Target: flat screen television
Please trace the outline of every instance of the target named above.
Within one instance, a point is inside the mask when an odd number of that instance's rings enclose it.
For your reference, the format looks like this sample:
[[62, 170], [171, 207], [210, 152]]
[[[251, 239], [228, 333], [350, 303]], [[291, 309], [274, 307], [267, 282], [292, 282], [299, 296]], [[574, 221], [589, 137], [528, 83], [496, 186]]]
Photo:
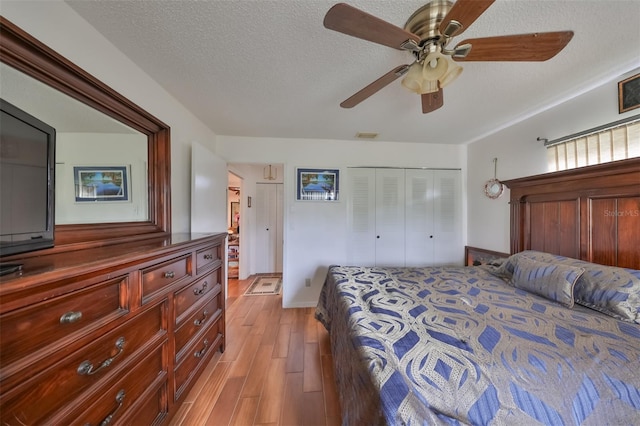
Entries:
[[[13, 255], [53, 247], [54, 243], [54, 185], [56, 132], [54, 128], [4, 100], [0, 98], [0, 256]], [[0, 273], [14, 270], [16, 265], [5, 262], [0, 258]]]

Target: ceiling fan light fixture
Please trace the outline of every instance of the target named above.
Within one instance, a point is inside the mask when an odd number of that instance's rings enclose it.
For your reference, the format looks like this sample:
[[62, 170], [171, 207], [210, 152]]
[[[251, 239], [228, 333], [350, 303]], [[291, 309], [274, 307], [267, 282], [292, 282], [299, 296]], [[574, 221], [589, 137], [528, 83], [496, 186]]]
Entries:
[[421, 86], [421, 94], [426, 94], [438, 92], [439, 90], [438, 80], [424, 80]]
[[451, 83], [456, 80], [458, 76], [462, 73], [463, 69], [461, 66], [452, 61], [450, 61], [447, 71], [443, 76], [439, 79], [440, 87], [443, 88]]
[[440, 79], [447, 71], [448, 67], [448, 63], [447, 58], [438, 52], [433, 52], [428, 54], [424, 61], [422, 73], [423, 79], [430, 81], [435, 81]]
[[401, 83], [404, 87], [413, 92], [419, 94], [421, 93], [421, 87], [423, 79], [422, 72], [422, 66], [419, 62], [415, 62], [410, 66], [406, 76], [402, 79]]

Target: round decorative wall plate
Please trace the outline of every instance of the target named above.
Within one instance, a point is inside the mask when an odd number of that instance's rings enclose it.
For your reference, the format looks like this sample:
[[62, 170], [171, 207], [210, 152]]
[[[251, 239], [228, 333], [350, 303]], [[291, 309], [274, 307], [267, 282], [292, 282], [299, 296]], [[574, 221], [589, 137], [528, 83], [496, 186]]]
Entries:
[[503, 192], [504, 187], [502, 183], [498, 180], [494, 178], [487, 181], [484, 186], [484, 192], [487, 197], [491, 199], [495, 199], [501, 196]]

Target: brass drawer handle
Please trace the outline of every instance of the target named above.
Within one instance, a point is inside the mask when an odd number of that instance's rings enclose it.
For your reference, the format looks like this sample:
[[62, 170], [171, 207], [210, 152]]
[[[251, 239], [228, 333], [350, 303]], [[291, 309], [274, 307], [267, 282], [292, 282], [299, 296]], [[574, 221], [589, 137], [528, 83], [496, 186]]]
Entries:
[[118, 404], [116, 408], [100, 422], [99, 426], [105, 426], [109, 425], [115, 415], [120, 408], [122, 407], [124, 399], [126, 395], [124, 389], [121, 389], [117, 394], [115, 399]]
[[213, 254], [205, 254], [204, 257], [205, 260], [212, 260], [213, 258]]
[[107, 367], [111, 365], [114, 360], [123, 352], [125, 344], [125, 337], [121, 337], [116, 340], [115, 346], [119, 351], [113, 356], [107, 359], [100, 364], [99, 367], [94, 370], [93, 364], [88, 360], [83, 361], [78, 367], [77, 371], [79, 375], [92, 375], [96, 373], [102, 369]]
[[174, 271], [166, 271], [168, 272], [164, 272], [163, 276], [165, 277], [163, 278], [174, 278], [175, 276], [175, 275]]
[[194, 352], [194, 357], [199, 358], [203, 357], [208, 348], [209, 342], [206, 338], [203, 343], [204, 345], [204, 347], [199, 351]]
[[201, 288], [197, 289], [192, 290], [197, 297], [205, 292], [208, 285], [208, 282], [206, 281], [205, 280]]
[[201, 319], [198, 319], [194, 320], [194, 325], [199, 327], [200, 326], [206, 321], [208, 314], [209, 313], [205, 310], [202, 315]]
[[61, 324], [69, 324], [74, 323], [78, 321], [82, 318], [82, 313], [81, 311], [75, 312], [76, 311], [71, 311], [62, 315], [59, 320]]

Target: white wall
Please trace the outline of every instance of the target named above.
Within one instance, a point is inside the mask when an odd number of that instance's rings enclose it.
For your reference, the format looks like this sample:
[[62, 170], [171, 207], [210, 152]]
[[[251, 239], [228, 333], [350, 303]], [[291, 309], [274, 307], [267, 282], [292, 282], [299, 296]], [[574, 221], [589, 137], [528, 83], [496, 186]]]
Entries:
[[510, 252], [509, 237], [509, 193], [508, 189], [498, 200], [492, 200], [484, 196], [483, 183], [494, 175], [493, 158], [498, 158], [498, 179], [504, 180], [546, 173], [547, 167], [546, 149], [542, 142], [535, 140], [539, 137], [553, 140], [628, 117], [640, 113], [638, 109], [621, 114], [618, 113], [618, 91], [617, 82], [640, 71], [639, 68], [622, 75], [612, 77], [601, 85], [555, 107], [476, 142], [468, 145], [468, 190], [467, 194], [468, 212], [467, 224], [468, 228], [467, 241], [468, 245], [506, 252]]
[[[213, 151], [215, 147], [215, 134], [107, 40], [62, 1], [18, 1], [2, 0], [1, 9], [2, 15], [62, 55], [155, 116], [171, 127], [171, 147], [172, 167], [171, 171], [172, 225], [172, 232], [190, 232], [191, 145], [192, 141], [196, 141]], [[227, 227], [222, 227], [219, 232], [225, 232]], [[219, 223], [224, 223], [225, 218], [221, 218]]]
[[[285, 307], [315, 306], [328, 266], [332, 264], [344, 264], [347, 258], [346, 229], [346, 200], [348, 195], [346, 183], [348, 167], [362, 166], [450, 168], [464, 168], [466, 160], [466, 147], [462, 146], [395, 143], [376, 141], [349, 141], [253, 138], [217, 136], [217, 152], [231, 163], [284, 163], [284, 204], [283, 303]], [[295, 201], [296, 169], [299, 167], [340, 169], [340, 194], [338, 202]], [[235, 173], [244, 178], [242, 193], [243, 199], [256, 191], [249, 183], [260, 179], [260, 175], [249, 179], [251, 172], [232, 168]], [[241, 247], [250, 247], [249, 235], [241, 233]], [[305, 278], [312, 278], [311, 287], [304, 287]], [[249, 220], [251, 216], [243, 211], [241, 215]], [[242, 275], [253, 271], [240, 270]], [[243, 228], [248, 229], [247, 223], [242, 223]]]

